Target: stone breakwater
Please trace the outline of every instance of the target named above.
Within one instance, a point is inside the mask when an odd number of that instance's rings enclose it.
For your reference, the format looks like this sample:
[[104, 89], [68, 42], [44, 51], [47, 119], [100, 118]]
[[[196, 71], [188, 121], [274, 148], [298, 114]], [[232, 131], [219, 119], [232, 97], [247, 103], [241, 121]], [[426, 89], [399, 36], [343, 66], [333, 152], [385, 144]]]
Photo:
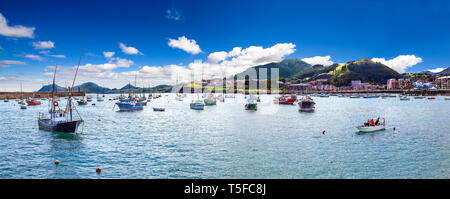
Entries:
[[[53, 94], [50, 92], [0, 92], [0, 99], [18, 99], [22, 98], [23, 99], [31, 97], [34, 98], [47, 98], [51, 96]], [[55, 95], [58, 97], [63, 97], [68, 96], [69, 93], [67, 92], [55, 92]], [[85, 92], [72, 92], [72, 96], [85, 96]]]

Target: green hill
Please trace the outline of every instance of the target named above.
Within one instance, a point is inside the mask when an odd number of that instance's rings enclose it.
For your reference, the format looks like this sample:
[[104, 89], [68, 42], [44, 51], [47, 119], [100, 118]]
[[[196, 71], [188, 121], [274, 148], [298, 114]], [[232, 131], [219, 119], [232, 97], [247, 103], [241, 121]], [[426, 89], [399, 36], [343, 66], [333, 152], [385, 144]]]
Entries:
[[297, 74], [292, 76], [290, 80], [292, 82], [308, 82], [317, 79], [328, 79], [328, 82], [336, 86], [347, 86], [351, 84], [351, 80], [361, 80], [362, 82], [366, 82], [376, 84], [385, 84], [389, 78], [401, 78], [400, 74], [394, 70], [383, 64], [374, 62], [371, 60], [366, 58], [361, 60], [348, 62], [340, 65], [336, 64], [326, 67], [315, 67], [302, 71]]
[[235, 75], [238, 77], [245, 78], [244, 75], [248, 74], [252, 74], [249, 72], [254, 69], [255, 70], [256, 70], [257, 75], [257, 79], [260, 79], [259, 74], [259, 70], [262, 69], [266, 69], [267, 71], [267, 78], [271, 80], [271, 69], [274, 68], [278, 68], [279, 70], [279, 77], [282, 78], [286, 78], [298, 73], [303, 70], [310, 68], [311, 68], [311, 65], [305, 62], [298, 59], [287, 59], [277, 63], [271, 63], [252, 67], [241, 73]]

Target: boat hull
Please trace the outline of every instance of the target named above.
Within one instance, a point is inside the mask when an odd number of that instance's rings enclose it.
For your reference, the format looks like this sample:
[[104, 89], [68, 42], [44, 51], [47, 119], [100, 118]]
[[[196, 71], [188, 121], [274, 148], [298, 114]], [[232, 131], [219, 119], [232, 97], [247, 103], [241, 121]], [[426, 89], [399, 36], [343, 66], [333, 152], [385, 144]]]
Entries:
[[82, 120], [70, 121], [68, 122], [52, 123], [50, 119], [38, 119], [38, 124], [40, 129], [44, 129], [45, 130], [54, 132], [71, 133], [75, 133], [78, 128], [78, 126], [84, 121]]
[[214, 105], [216, 105], [216, 101], [211, 99], [205, 99], [204, 101], [205, 105], [209, 106]]
[[203, 104], [199, 105], [201, 104], [192, 104], [191, 102], [190, 107], [191, 109], [198, 110], [204, 110], [204, 105]]
[[137, 105], [125, 103], [117, 103], [115, 104], [119, 107], [119, 111], [130, 111], [143, 110], [143, 106], [141, 105], [135, 104]]
[[26, 101], [27, 104], [32, 106], [35, 105], [39, 105], [42, 103], [38, 101]]
[[378, 126], [361, 126], [355, 127], [361, 132], [373, 132], [378, 131], [385, 130], [385, 126], [384, 125], [380, 125]]
[[245, 110], [257, 110], [257, 105], [255, 104], [246, 104], [245, 106]]

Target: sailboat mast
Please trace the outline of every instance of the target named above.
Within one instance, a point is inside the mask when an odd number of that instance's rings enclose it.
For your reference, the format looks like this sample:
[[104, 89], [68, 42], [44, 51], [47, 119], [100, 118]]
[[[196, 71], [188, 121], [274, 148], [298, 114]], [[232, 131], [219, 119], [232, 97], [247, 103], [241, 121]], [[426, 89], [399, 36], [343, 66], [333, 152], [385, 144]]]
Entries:
[[76, 78], [79, 68], [81, 61], [82, 56], [84, 51], [84, 48], [83, 48], [80, 56], [76, 70], [72, 84], [72, 85], [69, 90], [68, 102], [67, 104], [66, 111], [67, 113], [67, 108], [69, 109], [70, 115], [70, 121], [72, 121], [72, 112], [71, 103], [72, 89], [73, 89]]
[[53, 80], [52, 91], [51, 105], [52, 109], [51, 107], [52, 113], [55, 109], [55, 107], [53, 102], [54, 100], [55, 84], [55, 80], [57, 68], [57, 64], [56, 63], [54, 74]]

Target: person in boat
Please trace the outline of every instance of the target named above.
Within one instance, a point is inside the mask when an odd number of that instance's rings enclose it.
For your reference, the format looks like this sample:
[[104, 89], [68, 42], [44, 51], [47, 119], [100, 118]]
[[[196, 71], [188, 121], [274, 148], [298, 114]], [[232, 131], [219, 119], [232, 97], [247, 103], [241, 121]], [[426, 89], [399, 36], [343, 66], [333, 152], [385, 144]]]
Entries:
[[380, 120], [379, 116], [375, 122], [375, 125], [379, 125], [379, 118]]
[[373, 119], [370, 120], [370, 125], [373, 126], [375, 126], [375, 123]]
[[368, 119], [368, 121], [364, 123], [364, 126], [369, 126], [370, 124], [370, 119]]

